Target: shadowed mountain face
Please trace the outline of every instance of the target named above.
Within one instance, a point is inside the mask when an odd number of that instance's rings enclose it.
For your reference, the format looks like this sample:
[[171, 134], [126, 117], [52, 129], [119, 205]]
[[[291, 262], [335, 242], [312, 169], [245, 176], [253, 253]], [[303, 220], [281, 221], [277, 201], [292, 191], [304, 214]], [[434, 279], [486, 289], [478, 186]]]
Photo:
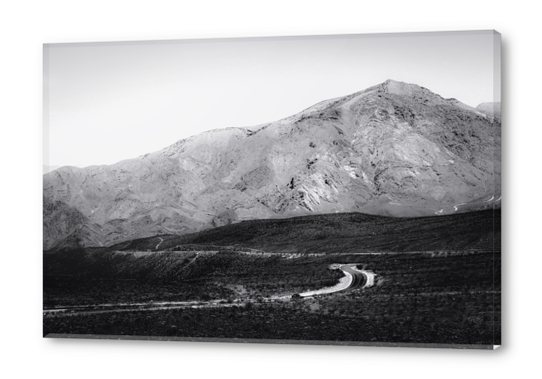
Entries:
[[241, 220], [277, 218], [339, 212], [359, 212], [398, 217], [439, 215], [482, 209], [500, 205], [500, 117], [495, 117], [497, 104], [472, 108], [454, 99], [445, 99], [420, 86], [388, 80], [381, 84], [347, 96], [321, 102], [291, 117], [252, 128], [232, 128], [210, 131], [180, 141], [160, 151], [107, 166], [94, 166], [83, 168], [64, 167], [44, 175], [44, 249], [64, 245], [106, 246], [124, 241], [161, 234], [183, 234], [224, 225]]

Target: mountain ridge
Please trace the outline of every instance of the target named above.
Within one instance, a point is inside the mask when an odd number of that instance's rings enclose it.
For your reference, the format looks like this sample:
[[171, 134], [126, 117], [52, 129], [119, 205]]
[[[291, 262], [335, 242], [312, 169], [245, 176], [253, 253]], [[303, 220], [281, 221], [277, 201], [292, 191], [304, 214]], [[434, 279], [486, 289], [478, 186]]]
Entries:
[[360, 212], [390, 216], [429, 216], [500, 206], [500, 120], [453, 99], [445, 99], [418, 85], [389, 80], [346, 96], [322, 101], [292, 116], [253, 127], [216, 129], [182, 139], [158, 151], [109, 165], [80, 168], [61, 168], [44, 175], [44, 248], [49, 249], [68, 238], [86, 246], [105, 246], [135, 238], [148, 237], [162, 233], [186, 234], [243, 220], [289, 217], [334, 212]]

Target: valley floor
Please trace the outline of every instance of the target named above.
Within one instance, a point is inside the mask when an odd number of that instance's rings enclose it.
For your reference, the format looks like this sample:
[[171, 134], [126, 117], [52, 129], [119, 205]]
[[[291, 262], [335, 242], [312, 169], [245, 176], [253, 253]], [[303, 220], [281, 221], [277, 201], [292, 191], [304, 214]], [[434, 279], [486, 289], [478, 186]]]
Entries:
[[[224, 250], [157, 252], [71, 252], [46, 254], [44, 260], [44, 336], [104, 335], [114, 339], [119, 336], [248, 339], [371, 343], [369, 342], [491, 346], [500, 344], [500, 253], [487, 250], [434, 251], [402, 253], [380, 252], [357, 254], [335, 253], [309, 256], [274, 253], [261, 254]], [[339, 270], [331, 270], [330, 265], [364, 262], [357, 267], [375, 272], [374, 286], [301, 298], [295, 295], [336, 284], [344, 274]]]

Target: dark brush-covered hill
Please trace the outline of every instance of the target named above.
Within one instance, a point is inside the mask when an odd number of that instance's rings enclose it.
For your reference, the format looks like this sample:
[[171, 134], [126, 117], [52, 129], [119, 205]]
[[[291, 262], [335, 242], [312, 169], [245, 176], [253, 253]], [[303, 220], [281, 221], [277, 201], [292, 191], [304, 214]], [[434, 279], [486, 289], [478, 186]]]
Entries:
[[472, 108], [454, 99], [445, 99], [423, 87], [389, 80], [381, 84], [347, 96], [321, 102], [293, 116], [253, 128], [232, 128], [210, 131], [179, 141], [163, 150], [107, 166], [93, 166], [84, 168], [64, 167], [44, 175], [44, 250], [73, 246], [108, 246], [124, 241], [165, 234], [188, 234], [245, 220], [272, 219], [342, 212], [360, 212], [387, 216], [404, 217], [441, 215], [500, 207], [500, 118], [487, 115], [488, 107]]
[[353, 253], [387, 251], [400, 252], [432, 251], [475, 250], [501, 251], [501, 209], [495, 209], [431, 217], [399, 218], [353, 213], [332, 214], [297, 217], [286, 219], [250, 220], [183, 236], [173, 235], [163, 235], [124, 242], [101, 250], [106, 251], [206, 250], [213, 250], [219, 247], [230, 249], [255, 249], [271, 252], [308, 254], [313, 253]]

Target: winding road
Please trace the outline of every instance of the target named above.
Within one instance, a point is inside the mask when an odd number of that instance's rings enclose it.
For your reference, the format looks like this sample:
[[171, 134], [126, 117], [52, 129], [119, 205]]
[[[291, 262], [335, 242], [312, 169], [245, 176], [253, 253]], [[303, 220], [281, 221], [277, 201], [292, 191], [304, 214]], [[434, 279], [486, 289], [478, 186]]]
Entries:
[[341, 266], [341, 269], [346, 272], [350, 273], [353, 277], [353, 279], [352, 284], [346, 289], [353, 289], [358, 287], [363, 288], [368, 284], [368, 276], [365, 272], [355, 269], [355, 265], [343, 265], [345, 266]]
[[156, 246], [155, 249], [157, 250], [160, 245], [163, 241], [164, 240], [160, 237], [157, 237], [161, 240], [160, 241]]
[[[240, 306], [243, 305], [243, 300], [237, 299], [229, 302], [225, 299], [217, 299], [219, 300], [201, 301], [160, 302], [136, 303], [125, 303], [72, 306], [61, 308], [43, 310], [43, 315], [48, 317], [86, 315], [117, 312], [144, 311], [153, 311], [171, 309], [196, 308], [210, 308]], [[343, 271], [345, 276], [341, 278], [338, 284], [334, 286], [306, 292], [297, 295], [304, 298], [320, 295], [333, 293], [341, 291], [349, 291], [358, 288], [365, 288], [374, 286], [374, 273], [370, 271], [360, 270], [355, 267], [360, 264], [341, 264], [331, 265]], [[259, 301], [274, 301], [292, 298], [289, 294], [280, 296], [273, 296], [265, 298], [260, 298]], [[195, 257], [183, 268], [185, 268], [194, 262], [198, 257], [200, 253], [196, 253]], [[164, 241], [160, 238], [160, 242], [157, 246]]]
[[328, 294], [343, 291], [351, 290], [357, 288], [364, 288], [374, 286], [374, 272], [356, 269], [357, 264], [345, 264], [338, 267], [345, 273], [345, 277], [341, 278], [339, 283], [337, 285], [317, 290], [300, 293], [299, 296], [304, 297], [308, 297], [317, 295]]

